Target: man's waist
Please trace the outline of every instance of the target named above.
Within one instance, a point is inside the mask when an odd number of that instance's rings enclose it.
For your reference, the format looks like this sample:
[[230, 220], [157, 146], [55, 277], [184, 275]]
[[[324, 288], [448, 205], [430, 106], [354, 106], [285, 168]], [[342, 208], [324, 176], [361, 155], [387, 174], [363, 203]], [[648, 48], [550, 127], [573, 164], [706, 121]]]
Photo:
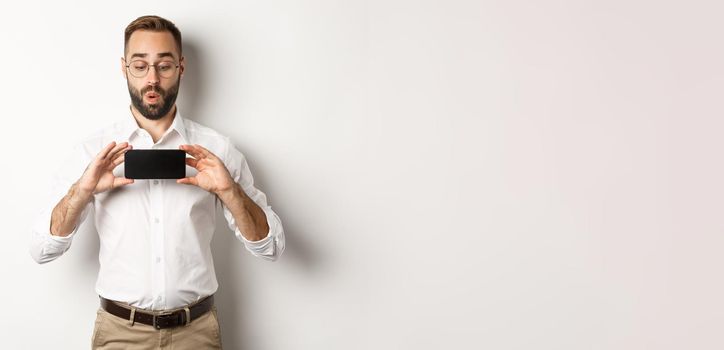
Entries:
[[214, 295], [202, 299], [195, 303], [179, 308], [167, 310], [151, 310], [135, 308], [126, 303], [115, 301], [100, 297], [101, 308], [113, 315], [128, 320], [132, 324], [137, 322], [155, 327], [157, 329], [171, 328], [183, 325], [186, 325], [211, 310], [214, 304]]
[[205, 297], [217, 292], [218, 286], [214, 275], [191, 283], [180, 283], [176, 280], [168, 279], [164, 282], [164, 289], [148, 285], [147, 281], [141, 281], [126, 275], [122, 275], [123, 279], [116, 278], [108, 278], [109, 271], [105, 270], [99, 274], [95, 290], [97, 295], [108, 299], [125, 303], [129, 306], [148, 311], [163, 311], [181, 308], [199, 301]]

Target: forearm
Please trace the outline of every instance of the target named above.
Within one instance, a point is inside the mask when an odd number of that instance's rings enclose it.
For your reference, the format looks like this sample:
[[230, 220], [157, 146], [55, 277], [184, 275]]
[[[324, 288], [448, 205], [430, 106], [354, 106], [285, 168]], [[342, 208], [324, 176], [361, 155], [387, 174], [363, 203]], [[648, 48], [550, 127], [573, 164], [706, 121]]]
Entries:
[[85, 207], [89, 203], [92, 198], [92, 195], [84, 193], [79, 189], [77, 183], [74, 183], [68, 192], [54, 208], [51, 215], [51, 221], [50, 232], [52, 235], [64, 237], [69, 235], [76, 226]]
[[239, 230], [246, 239], [250, 241], [257, 241], [266, 237], [269, 231], [266, 215], [262, 209], [250, 198], [249, 198], [238, 183], [233, 188], [227, 192], [218, 195], [222, 202], [232, 214]]

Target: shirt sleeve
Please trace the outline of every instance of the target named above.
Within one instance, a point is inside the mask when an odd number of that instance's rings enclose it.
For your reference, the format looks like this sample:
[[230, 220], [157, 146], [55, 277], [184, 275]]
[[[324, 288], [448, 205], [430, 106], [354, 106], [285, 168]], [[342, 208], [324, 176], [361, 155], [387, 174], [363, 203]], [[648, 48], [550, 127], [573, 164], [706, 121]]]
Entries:
[[64, 237], [55, 236], [50, 233], [51, 214], [54, 208], [67, 193], [73, 184], [78, 180], [89, 163], [90, 159], [81, 145], [76, 145], [54, 174], [48, 194], [45, 199], [40, 210], [31, 226], [31, 237], [29, 249], [30, 254], [37, 263], [42, 264], [55, 260], [70, 248], [73, 238], [81, 224], [86, 221], [93, 210], [93, 200], [82, 211], [77, 224], [69, 235]]
[[[247, 195], [265, 212], [269, 230], [265, 238], [257, 241], [251, 241], [245, 238], [240, 231], [231, 212], [225, 205], [221, 204], [223, 208], [224, 214], [230, 228], [238, 239], [242, 241], [248, 251], [255, 256], [268, 260], [273, 261], [277, 260], [284, 250], [285, 246], [285, 240], [284, 233], [280, 218], [278, 216], [267, 203], [266, 195], [261, 191], [254, 187], [252, 174], [247, 163], [246, 159], [243, 154], [239, 151], [228, 140], [227, 144], [226, 161], [226, 166], [235, 182], [239, 184]], [[221, 202], [217, 197], [217, 202]]]

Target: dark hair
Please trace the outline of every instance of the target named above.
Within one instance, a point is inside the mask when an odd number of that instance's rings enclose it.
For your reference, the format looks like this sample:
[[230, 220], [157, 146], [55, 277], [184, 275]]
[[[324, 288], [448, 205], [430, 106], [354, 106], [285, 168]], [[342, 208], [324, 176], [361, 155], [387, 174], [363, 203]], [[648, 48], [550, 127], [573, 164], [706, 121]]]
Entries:
[[148, 15], [139, 17], [128, 25], [125, 30], [124, 50], [124, 54], [126, 53], [128, 42], [133, 32], [140, 30], [144, 30], [160, 32], [170, 32], [175, 40], [179, 54], [181, 55], [182, 51], [182, 41], [181, 34], [178, 28], [170, 21], [161, 17], [152, 15]]

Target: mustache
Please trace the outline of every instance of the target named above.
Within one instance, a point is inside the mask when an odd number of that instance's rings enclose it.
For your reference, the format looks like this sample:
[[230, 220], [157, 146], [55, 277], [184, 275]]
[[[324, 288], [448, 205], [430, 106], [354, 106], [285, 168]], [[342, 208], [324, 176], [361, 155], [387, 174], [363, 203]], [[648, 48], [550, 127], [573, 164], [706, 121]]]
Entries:
[[148, 92], [153, 92], [158, 94], [162, 96], [164, 96], [166, 95], [166, 91], [163, 89], [157, 86], [148, 86], [140, 90], [140, 94], [143, 95], [144, 95]]

